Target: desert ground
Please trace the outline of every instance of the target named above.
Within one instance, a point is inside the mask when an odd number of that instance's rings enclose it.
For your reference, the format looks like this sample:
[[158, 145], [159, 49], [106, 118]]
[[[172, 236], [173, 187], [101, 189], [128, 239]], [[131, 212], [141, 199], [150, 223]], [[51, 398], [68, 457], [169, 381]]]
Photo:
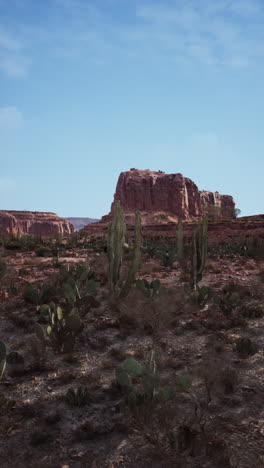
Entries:
[[[0, 384], [0, 458], [2, 468], [24, 467], [81, 468], [153, 467], [206, 468], [223, 467], [264, 468], [264, 369], [263, 365], [264, 333], [264, 258], [236, 249], [231, 246], [209, 248], [207, 261], [198, 291], [194, 292], [189, 287], [188, 278], [164, 240], [143, 246], [137, 279], [146, 279], [150, 291], [149, 295], [133, 284], [127, 297], [114, 301], [109, 297], [108, 259], [105, 241], [72, 235], [56, 243], [49, 240], [42, 245], [5, 239], [0, 248], [0, 257], [6, 266], [0, 281], [0, 339], [6, 346], [6, 368]], [[73, 348], [69, 352], [47, 335], [49, 320], [48, 305], [52, 302], [63, 310], [73, 306], [79, 309], [81, 326], [76, 334]], [[124, 372], [124, 363], [135, 359], [141, 369], [151, 358], [155, 360], [156, 372], [147, 384], [152, 385], [152, 398], [146, 399], [146, 381], [134, 372], [129, 377], [131, 387], [119, 384], [117, 368]], [[124, 273], [131, 260], [133, 247], [127, 245], [122, 266]], [[75, 285], [79, 286], [78, 294], [71, 294], [64, 283]], [[36, 325], [44, 330], [45, 340], [37, 333]], [[154, 295], [151, 281], [156, 281], [157, 290]]]

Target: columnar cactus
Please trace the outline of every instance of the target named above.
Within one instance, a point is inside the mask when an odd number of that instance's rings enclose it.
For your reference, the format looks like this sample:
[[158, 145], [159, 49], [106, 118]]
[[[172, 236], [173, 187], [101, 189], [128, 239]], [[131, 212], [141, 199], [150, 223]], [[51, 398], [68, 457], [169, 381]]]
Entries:
[[120, 277], [120, 271], [122, 260], [123, 251], [123, 247], [125, 242], [125, 233], [126, 229], [124, 217], [122, 208], [119, 201], [116, 201], [114, 205], [114, 217], [113, 221], [109, 223], [107, 244], [107, 248], [109, 263], [109, 284], [110, 294], [114, 294], [116, 290]]
[[134, 253], [131, 265], [130, 266], [127, 277], [120, 293], [120, 297], [124, 297], [128, 294], [131, 287], [135, 280], [135, 277], [139, 267], [142, 240], [141, 229], [141, 220], [140, 213], [136, 211], [135, 228], [135, 236]]
[[202, 274], [206, 263], [207, 257], [207, 237], [208, 221], [206, 217], [202, 218], [204, 219], [198, 221], [198, 224], [193, 234], [192, 247], [192, 284], [195, 290], [196, 290], [198, 282], [202, 280]]
[[142, 240], [141, 227], [141, 218], [139, 212], [136, 212], [135, 233], [134, 255], [128, 273], [126, 277], [121, 277], [120, 272], [122, 263], [123, 251], [125, 239], [126, 226], [122, 208], [119, 201], [116, 201], [114, 205], [114, 218], [112, 222], [110, 222], [108, 230], [107, 248], [109, 263], [109, 288], [111, 296], [124, 297], [128, 294], [132, 284], [135, 280], [135, 276], [139, 266], [140, 257]]
[[190, 257], [188, 260], [186, 253], [184, 252], [183, 233], [183, 228], [181, 219], [178, 224], [177, 241], [177, 249], [178, 261], [184, 273], [189, 273], [191, 281], [190, 282], [193, 289], [196, 290], [197, 288], [197, 284], [201, 281], [204, 268], [206, 263], [207, 257], [207, 237], [208, 221], [206, 217], [199, 220], [196, 228], [193, 233], [190, 253]]
[[183, 226], [181, 218], [178, 222], [177, 241], [177, 258], [180, 265], [183, 270], [186, 268], [186, 265], [184, 253], [184, 245], [183, 241], [184, 237], [183, 232]]
[[6, 368], [6, 348], [5, 344], [1, 341], [0, 342], [0, 383], [1, 381], [3, 376]]

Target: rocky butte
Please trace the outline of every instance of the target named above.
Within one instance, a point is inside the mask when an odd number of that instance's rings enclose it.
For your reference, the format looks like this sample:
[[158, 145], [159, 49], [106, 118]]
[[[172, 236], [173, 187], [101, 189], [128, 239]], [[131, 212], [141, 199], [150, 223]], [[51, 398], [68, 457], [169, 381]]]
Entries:
[[[179, 219], [184, 220], [184, 229], [186, 236], [190, 235], [196, 224], [196, 220], [203, 215], [208, 215], [209, 221], [208, 232], [210, 242], [228, 242], [251, 236], [264, 238], [264, 215], [244, 217], [235, 219], [235, 204], [232, 196], [219, 194], [218, 192], [200, 191], [194, 182], [180, 174], [166, 174], [162, 171], [138, 170], [133, 168], [120, 174], [113, 200], [119, 200], [124, 210], [129, 235], [133, 236], [135, 215], [136, 210], [140, 211], [142, 222], [142, 232], [145, 237], [156, 239], [165, 237], [175, 239]], [[106, 235], [109, 221], [113, 218], [113, 202], [110, 213], [102, 218], [100, 222], [85, 226], [81, 231], [89, 235], [99, 236]]]
[[[175, 223], [180, 219], [187, 221], [193, 221], [204, 215], [209, 215], [218, 220], [235, 218], [235, 204], [231, 195], [222, 195], [217, 192], [200, 191], [197, 186], [193, 181], [179, 173], [173, 174], [166, 174], [161, 171], [140, 170], [133, 168], [129, 171], [123, 172], [119, 176], [114, 197], [114, 201], [119, 200], [124, 210], [127, 224], [134, 224], [134, 216], [135, 211], [140, 211], [143, 226], [166, 225], [171, 222]], [[109, 215], [103, 216], [101, 221], [90, 226], [86, 226], [84, 230], [92, 233], [100, 230], [100, 227], [110, 221], [113, 215], [114, 202], [113, 201]]]
[[65, 235], [70, 234], [75, 230], [69, 220], [60, 217], [54, 213], [44, 212], [18, 211], [14, 211], [0, 210], [0, 235], [7, 235], [11, 234], [18, 235], [22, 235], [29, 234], [34, 235], [49, 236], [57, 234]]
[[[160, 212], [165, 213], [173, 219], [194, 220], [201, 216], [209, 214], [215, 215], [218, 219], [235, 218], [235, 204], [231, 195], [221, 195], [217, 192], [200, 191], [197, 186], [193, 181], [179, 173], [173, 174], [166, 174], [162, 171], [138, 170], [133, 168], [128, 171], [120, 174], [117, 184], [114, 200], [119, 200], [126, 213], [137, 210], [142, 212], [155, 213]], [[113, 203], [110, 210], [112, 215]]]

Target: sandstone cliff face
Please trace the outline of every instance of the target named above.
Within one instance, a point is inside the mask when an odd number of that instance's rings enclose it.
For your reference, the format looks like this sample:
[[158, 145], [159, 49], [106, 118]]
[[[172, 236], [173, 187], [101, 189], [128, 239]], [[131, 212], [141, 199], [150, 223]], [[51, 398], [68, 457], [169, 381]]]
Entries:
[[[161, 171], [156, 172], [147, 170], [144, 171], [135, 169], [120, 174], [117, 185], [114, 200], [119, 200], [125, 212], [133, 210], [152, 212], [165, 212], [177, 219], [192, 220], [200, 216], [207, 214], [213, 215], [219, 219], [226, 218], [234, 218], [235, 212], [235, 205], [232, 197], [227, 195], [221, 195], [217, 192], [199, 191], [195, 183], [181, 174], [166, 174]], [[113, 203], [111, 209], [111, 214], [113, 209]]]
[[21, 235], [28, 234], [46, 236], [57, 234], [65, 235], [70, 234], [74, 231], [73, 225], [66, 219], [60, 217], [53, 213], [41, 212], [19, 211], [8, 211], [2, 210], [0, 213], [0, 234], [3, 235], [10, 235], [8, 234]]

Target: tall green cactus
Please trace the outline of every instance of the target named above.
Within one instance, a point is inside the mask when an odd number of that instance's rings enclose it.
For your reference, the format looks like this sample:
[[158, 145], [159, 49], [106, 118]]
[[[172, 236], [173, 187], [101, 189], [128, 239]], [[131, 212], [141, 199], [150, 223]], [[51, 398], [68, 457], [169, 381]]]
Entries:
[[119, 201], [114, 202], [114, 217], [113, 221], [109, 223], [107, 244], [107, 248], [109, 263], [109, 284], [110, 294], [114, 294], [120, 278], [120, 271], [122, 260], [123, 251], [123, 247], [125, 242], [125, 232], [126, 230], [125, 221], [122, 208]]
[[203, 218], [199, 220], [197, 225], [193, 232], [192, 239], [190, 254], [190, 258], [187, 258], [187, 254], [184, 251], [183, 234], [183, 230], [182, 221], [180, 220], [178, 224], [177, 239], [177, 249], [178, 261], [181, 267], [184, 272], [189, 274], [191, 279], [191, 284], [194, 290], [198, 289], [197, 288], [197, 284], [201, 281], [204, 268], [206, 263], [207, 257], [207, 239], [208, 221], [207, 217], [203, 217]]
[[186, 269], [186, 262], [184, 254], [184, 237], [182, 220], [180, 218], [178, 222], [177, 239], [177, 258], [179, 263], [181, 267], [185, 272]]
[[125, 297], [129, 292], [132, 285], [135, 280], [135, 276], [139, 266], [140, 257], [142, 240], [141, 227], [141, 220], [140, 213], [136, 211], [135, 230], [135, 241], [132, 261], [126, 277], [121, 277], [120, 272], [122, 263], [123, 251], [125, 240], [126, 226], [123, 211], [119, 201], [115, 201], [114, 208], [114, 218], [112, 222], [110, 222], [108, 230], [107, 248], [109, 263], [109, 288], [111, 297]]
[[132, 285], [135, 280], [135, 277], [139, 267], [142, 240], [141, 229], [141, 217], [139, 212], [136, 212], [135, 225], [135, 236], [134, 253], [132, 261], [126, 278], [123, 286], [120, 293], [120, 297], [124, 297], [127, 296]]
[[207, 257], [207, 238], [208, 222], [207, 217], [203, 217], [203, 218], [199, 220], [196, 228], [193, 233], [192, 246], [192, 265], [191, 263], [192, 269], [192, 284], [195, 290], [196, 290], [198, 282], [201, 281], [204, 268], [206, 263]]
[[6, 348], [5, 344], [1, 341], [0, 342], [0, 383], [1, 381], [3, 376], [6, 368]]

